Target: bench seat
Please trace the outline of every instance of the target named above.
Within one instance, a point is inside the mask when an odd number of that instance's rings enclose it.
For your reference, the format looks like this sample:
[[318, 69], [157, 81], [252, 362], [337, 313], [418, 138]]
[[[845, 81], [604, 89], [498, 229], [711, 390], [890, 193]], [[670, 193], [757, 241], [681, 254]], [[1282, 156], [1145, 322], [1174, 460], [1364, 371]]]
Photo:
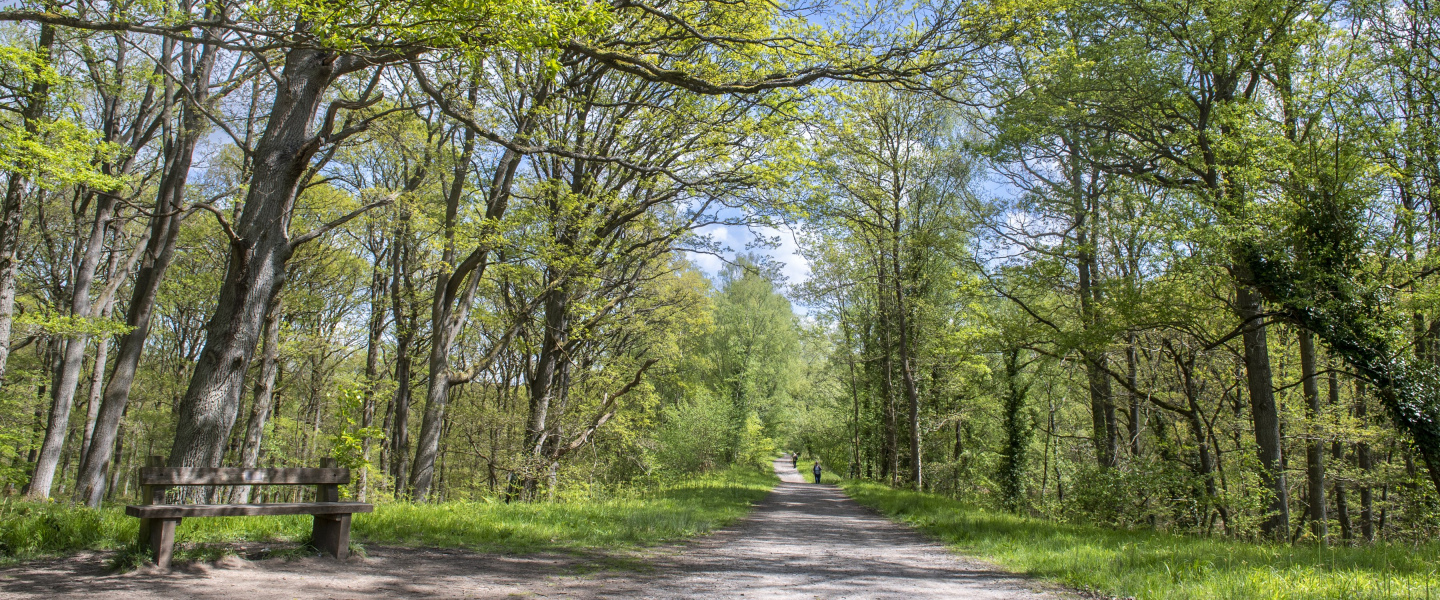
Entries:
[[[310, 543], [316, 550], [342, 560], [348, 557], [352, 514], [373, 512], [373, 505], [361, 502], [340, 502], [340, 486], [350, 484], [350, 469], [338, 467], [335, 457], [321, 458], [321, 468], [257, 468], [163, 467], [164, 456], [151, 456], [137, 474], [142, 492], [142, 504], [126, 506], [126, 515], [140, 519], [138, 542], [140, 547], [147, 548], [156, 565], [162, 569], [170, 567], [176, 530], [182, 520], [188, 518], [293, 515], [313, 515]], [[179, 486], [258, 486], [289, 485], [314, 485], [314, 502], [242, 504], [164, 504], [167, 490]], [[240, 496], [248, 495], [248, 489], [242, 489]]]
[[125, 514], [132, 517], [155, 519], [233, 516], [299, 515], [304, 514], [317, 515], [365, 513], [373, 512], [373, 504], [350, 502], [311, 502], [301, 503], [228, 504], [224, 505], [131, 505], [126, 507]]

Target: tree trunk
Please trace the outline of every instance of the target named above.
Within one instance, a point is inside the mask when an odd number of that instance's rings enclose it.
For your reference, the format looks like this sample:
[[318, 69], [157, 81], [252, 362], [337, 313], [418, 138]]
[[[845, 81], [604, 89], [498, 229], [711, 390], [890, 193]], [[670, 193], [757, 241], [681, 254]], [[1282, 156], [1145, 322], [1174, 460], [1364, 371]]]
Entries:
[[[1370, 483], [1370, 479], [1374, 465], [1371, 449], [1368, 443], [1359, 441], [1356, 445], [1356, 459], [1365, 481], [1360, 487], [1361, 505], [1361, 533], [1367, 542], [1373, 542], [1375, 538], [1375, 524], [1373, 488]], [[1357, 382], [1354, 415], [1363, 426], [1369, 426], [1367, 404], [1363, 384]]]
[[[1327, 506], [1325, 496], [1325, 471], [1323, 461], [1324, 448], [1318, 437], [1312, 437], [1306, 444], [1307, 472], [1308, 518], [1311, 522], [1312, 532], [1322, 544], [1328, 536], [1328, 527]], [[1307, 401], [1309, 419], [1319, 421], [1320, 407], [1315, 350], [1313, 336], [1308, 330], [1299, 330], [1299, 337], [1303, 393]]]
[[337, 76], [360, 67], [358, 57], [339, 57], [333, 52], [300, 46], [287, 51], [267, 125], [254, 150], [254, 172], [231, 242], [226, 270], [212, 315], [207, 324], [205, 341], [176, 415], [176, 431], [168, 462], [171, 467], [217, 467], [221, 462], [226, 444], [238, 414], [245, 374], [253, 357], [268, 307], [285, 282], [286, 265], [294, 250], [288, 231], [299, 186], [327, 132], [315, 136], [311, 129], [324, 96]]
[[[88, 453], [92, 442], [95, 425], [98, 415], [104, 384], [105, 367], [107, 367], [110, 342], [110, 336], [106, 335], [97, 340], [96, 353], [92, 367], [90, 391], [87, 395], [87, 411], [79, 457], [83, 460]], [[109, 306], [100, 313], [102, 318], [109, 318]]]
[[[23, 200], [27, 183], [24, 177], [17, 173], [10, 173], [3, 202], [0, 206], [0, 385], [4, 382], [12, 333], [19, 237], [23, 226]], [[35, 134], [48, 102], [49, 83], [47, 78], [40, 77], [32, 85], [21, 114], [24, 129], [29, 134]], [[55, 38], [54, 26], [41, 23], [36, 48], [38, 57], [43, 65], [49, 65]]]
[[1129, 445], [1132, 458], [1138, 459], [1141, 453], [1140, 434], [1142, 424], [1141, 407], [1142, 397], [1133, 390], [1138, 389], [1138, 349], [1135, 334], [1127, 334], [1127, 346], [1126, 350], [1128, 389], [1132, 390], [1127, 394], [1130, 400], [1128, 417], [1129, 421], [1127, 431], [1129, 438]]
[[365, 389], [362, 408], [362, 428], [366, 430], [362, 442], [362, 455], [363, 463], [357, 488], [357, 500], [364, 503], [368, 495], [370, 463], [372, 443], [368, 430], [373, 426], [376, 404], [376, 388], [379, 383], [381, 345], [386, 319], [387, 279], [383, 264], [383, 256], [377, 255], [375, 264], [372, 270], [372, 278], [369, 297], [370, 316], [368, 326], [367, 349], [365, 367]]
[[406, 473], [409, 441], [408, 419], [411, 389], [411, 375], [412, 359], [410, 353], [417, 324], [414, 306], [407, 315], [405, 299], [410, 298], [413, 286], [407, 269], [411, 240], [408, 228], [410, 213], [402, 211], [395, 233], [391, 258], [392, 266], [390, 292], [392, 319], [395, 325], [396, 351], [394, 376], [396, 387], [388, 411], [389, 473], [395, 483], [394, 493], [397, 500], [405, 496]]
[[899, 476], [899, 460], [897, 410], [895, 405], [894, 366], [894, 357], [892, 341], [893, 328], [893, 317], [885, 299], [889, 294], [885, 291], [887, 285], [882, 250], [876, 249], [875, 269], [877, 274], [876, 307], [879, 318], [880, 344], [880, 380], [882, 391], [883, 442], [882, 453], [881, 478], [892, 485], [896, 483]]
[[1246, 285], [1237, 282], [1237, 313], [1246, 324], [1243, 335], [1244, 357], [1257, 452], [1262, 468], [1262, 482], [1272, 495], [1268, 509], [1270, 513], [1262, 525], [1263, 532], [1272, 539], [1283, 540], [1289, 535], [1289, 523], [1288, 492], [1282, 467], [1282, 447], [1279, 412], [1274, 398], [1266, 329], [1262, 323], [1260, 295]]
[[910, 482], [916, 490], [923, 490], [923, 473], [922, 434], [919, 420], [920, 405], [917, 381], [914, 372], [914, 359], [912, 353], [911, 327], [904, 289], [904, 279], [900, 261], [900, 207], [897, 199], [895, 206], [895, 226], [893, 232], [891, 260], [894, 277], [892, 282], [899, 335], [902, 379], [909, 409], [909, 448], [911, 457]]
[[[98, 341], [91, 375], [90, 388], [87, 397], [87, 414], [79, 456], [82, 465], [90, 450], [103, 396], [105, 370], [107, 366], [111, 335], [102, 335]], [[99, 316], [103, 319], [110, 319], [113, 313], [115, 293], [122, 282], [134, 266], [146, 241], [142, 239], [140, 244], [122, 267], [118, 263], [119, 253], [112, 252], [107, 271], [107, 283], [98, 300], [100, 305]], [[77, 479], [77, 493], [81, 485]], [[77, 474], [83, 475], [83, 471], [77, 470]]]
[[[468, 317], [468, 313], [488, 258], [488, 248], [477, 248], [453, 273], [441, 272], [437, 277], [431, 316], [431, 343], [428, 359], [429, 373], [426, 401], [410, 479], [411, 495], [416, 502], [424, 502], [431, 492], [451, 385], [449, 353]], [[463, 145], [449, 189], [444, 227], [445, 243], [442, 260], [444, 264], [455, 265], [456, 251], [455, 239], [458, 211], [475, 144], [475, 131], [467, 127]], [[507, 150], [501, 164], [497, 171], [497, 181], [501, 170], [518, 168], [519, 157]]]
[[[1339, 478], [1335, 478], [1333, 484], [1333, 489], [1342, 539], [1348, 541], [1353, 539], [1353, 531], [1347, 499], [1345, 483]], [[1330, 404], [1333, 408], [1338, 408], [1340, 404], [1339, 381], [1332, 361], [1332, 368], [1328, 378], [1328, 393]], [[1344, 446], [1340, 441], [1334, 440], [1331, 448], [1332, 458], [1338, 463], [1343, 464], [1345, 451]]]
[[[266, 321], [260, 373], [254, 387], [254, 398], [240, 455], [240, 466], [244, 468], [254, 468], [258, 467], [265, 426], [272, 410], [279, 363], [280, 322], [283, 300], [278, 297], [269, 309]], [[251, 486], [240, 485], [233, 488], [230, 503], [246, 503], [250, 500]]]
[[[541, 347], [529, 385], [529, 417], [527, 424], [524, 452], [527, 460], [522, 485], [528, 496], [532, 499], [539, 467], [547, 462], [548, 450], [559, 440], [552, 440], [548, 424], [551, 402], [559, 394], [563, 394], [568, 370], [567, 346], [569, 342], [570, 322], [570, 293], [567, 285], [561, 284], [545, 292], [544, 307], [544, 330]], [[546, 276], [547, 284], [565, 275], [549, 267]]]
[[[136, 275], [125, 321], [130, 330], [119, 338], [114, 366], [104, 389], [89, 451], [82, 458], [76, 493], [76, 499], [98, 509], [106, 493], [106, 471], [112, 461], [131, 390], [144, 350], [161, 285], [172, 260], [182, 219], [181, 211], [185, 205], [185, 189], [195, 150], [204, 131], [205, 116], [191, 104], [205, 102], [217, 50], [207, 47], [194, 62], [194, 70], [186, 76], [193, 96], [182, 111], [178, 130], [165, 148], [163, 173], [158, 184], [155, 207], [151, 215], [140, 267]], [[168, 128], [171, 93], [167, 92], [163, 118]]]
[[[68, 340], [65, 346], [56, 383], [52, 390], [53, 401], [46, 432], [31, 479], [29, 499], [37, 500], [48, 498], [70, 425], [70, 417], [83, 366], [89, 335], [81, 333]], [[90, 293], [94, 278], [104, 253], [105, 237], [113, 211], [115, 196], [103, 194], [95, 198], [95, 218], [79, 264], [76, 269], [71, 295], [70, 315], [76, 319], [89, 319], [92, 308]]]
[[[1005, 450], [1001, 458], [1001, 493], [1006, 509], [1022, 515], [1028, 506], [1025, 482], [1027, 465], [1026, 458], [1030, 439], [1031, 429], [1025, 418], [1025, 407], [1027, 400], [1029, 385], [1020, 383], [1021, 368], [1018, 348], [1006, 348], [1004, 355], [1005, 390], [1003, 412], [1003, 426], [1005, 433]], [[956, 458], [959, 454], [961, 427], [957, 420], [956, 427]]]

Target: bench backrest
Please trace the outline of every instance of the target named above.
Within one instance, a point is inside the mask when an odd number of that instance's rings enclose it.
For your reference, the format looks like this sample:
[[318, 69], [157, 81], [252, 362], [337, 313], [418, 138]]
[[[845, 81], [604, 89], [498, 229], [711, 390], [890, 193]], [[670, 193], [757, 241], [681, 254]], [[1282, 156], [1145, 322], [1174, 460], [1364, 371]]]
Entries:
[[142, 491], [142, 505], [161, 504], [167, 488], [181, 486], [260, 485], [316, 485], [316, 502], [339, 502], [339, 486], [350, 483], [350, 469], [336, 466], [337, 461], [333, 458], [321, 459], [322, 468], [265, 468], [253, 469], [220, 467], [216, 468], [198, 467], [162, 467], [165, 461], [162, 456], [151, 456], [148, 461], [150, 465], [139, 469], [139, 481]]
[[237, 485], [318, 485], [322, 484], [345, 485], [350, 482], [349, 468], [259, 468], [255, 469], [233, 468], [173, 467], [145, 467], [140, 469], [140, 485], [187, 486]]

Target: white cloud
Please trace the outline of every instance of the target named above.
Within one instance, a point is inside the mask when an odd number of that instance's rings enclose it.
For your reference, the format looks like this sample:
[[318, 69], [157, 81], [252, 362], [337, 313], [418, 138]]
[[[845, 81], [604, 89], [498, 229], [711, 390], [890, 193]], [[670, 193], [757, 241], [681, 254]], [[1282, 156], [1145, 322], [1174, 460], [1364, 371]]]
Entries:
[[[721, 257], [709, 254], [692, 252], [687, 255], [699, 268], [712, 278], [716, 278], [726, 261], [734, 261], [737, 255], [750, 252], [762, 254], [782, 264], [781, 274], [785, 276], [787, 285], [801, 284], [808, 279], [810, 272], [809, 262], [800, 254], [795, 234], [788, 226], [780, 229], [765, 227], [749, 228], [742, 226], [726, 226], [714, 225], [701, 230], [702, 234], [710, 236], [720, 247]], [[749, 247], [760, 236], [777, 239], [778, 245], [774, 247]]]

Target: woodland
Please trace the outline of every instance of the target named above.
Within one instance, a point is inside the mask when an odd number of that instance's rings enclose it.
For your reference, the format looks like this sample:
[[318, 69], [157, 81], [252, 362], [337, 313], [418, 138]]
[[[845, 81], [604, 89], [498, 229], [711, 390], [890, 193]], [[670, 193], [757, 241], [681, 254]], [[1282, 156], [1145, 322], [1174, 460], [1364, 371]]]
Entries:
[[[379, 504], [466, 502], [541, 503], [599, 497], [799, 452], [841, 476], [945, 496], [975, 506], [1048, 520], [1269, 542], [1345, 545], [1425, 542], [1440, 534], [1440, 275], [1440, 9], [1426, 0], [916, 0], [793, 5], [747, 0], [147, 0], [22, 0], [0, 10], [0, 157], [7, 187], [0, 208], [0, 503], [53, 502], [101, 508], [136, 498], [135, 469], [162, 455], [170, 466], [312, 466], [333, 457], [357, 475], [345, 496]], [[306, 491], [235, 487], [206, 492], [214, 502], [278, 501]], [[727, 246], [727, 231], [754, 231], [750, 247]], [[784, 261], [804, 261], [806, 277], [785, 278]], [[782, 235], [794, 241], [796, 256], [776, 256]]]

